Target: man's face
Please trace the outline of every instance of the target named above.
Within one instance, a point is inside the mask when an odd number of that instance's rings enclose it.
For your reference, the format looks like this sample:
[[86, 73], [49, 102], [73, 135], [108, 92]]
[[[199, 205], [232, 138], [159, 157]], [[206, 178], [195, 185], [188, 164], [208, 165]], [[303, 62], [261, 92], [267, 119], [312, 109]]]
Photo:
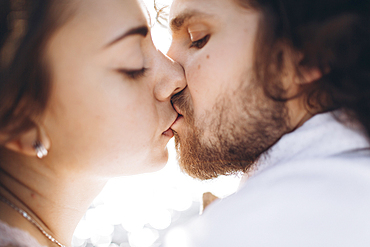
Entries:
[[247, 170], [259, 157], [287, 131], [286, 117], [287, 113], [283, 103], [274, 102], [265, 95], [262, 87], [252, 72], [254, 63], [254, 46], [261, 14], [255, 10], [242, 8], [232, 0], [175, 0], [171, 8], [170, 19], [173, 40], [168, 55], [184, 67], [188, 84], [187, 88], [173, 98], [173, 103], [180, 116], [172, 128], [175, 132], [176, 143], [181, 167], [192, 176], [204, 179], [209, 179], [218, 176]]

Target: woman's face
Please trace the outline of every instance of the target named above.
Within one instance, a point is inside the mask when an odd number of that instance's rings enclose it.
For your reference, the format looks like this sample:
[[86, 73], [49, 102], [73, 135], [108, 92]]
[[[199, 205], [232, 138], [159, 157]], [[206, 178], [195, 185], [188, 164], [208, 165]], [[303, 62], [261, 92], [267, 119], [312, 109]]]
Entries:
[[128, 175], [158, 170], [166, 163], [168, 155], [166, 145], [173, 134], [169, 128], [178, 116], [170, 102], [171, 96], [185, 88], [184, 76], [182, 67], [167, 58], [154, 47], [146, 19], [139, 4], [135, 1], [110, 0], [112, 1], [90, 0], [86, 1], [77, 1], [72, 17], [53, 35], [47, 47], [46, 58], [50, 65], [52, 88], [52, 92], [43, 124], [52, 143], [47, 158], [58, 164], [57, 168], [70, 173], [71, 169], [76, 173], [87, 171], [101, 176]]

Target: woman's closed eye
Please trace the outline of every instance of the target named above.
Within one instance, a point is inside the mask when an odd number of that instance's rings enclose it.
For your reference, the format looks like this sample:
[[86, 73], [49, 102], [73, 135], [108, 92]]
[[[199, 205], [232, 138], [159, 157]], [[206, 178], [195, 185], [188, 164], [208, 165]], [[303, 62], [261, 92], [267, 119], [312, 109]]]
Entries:
[[205, 36], [201, 39], [194, 41], [191, 43], [190, 48], [195, 48], [200, 49], [204, 47], [208, 42], [210, 38], [210, 35], [207, 35]]
[[140, 79], [140, 78], [145, 76], [145, 75], [148, 70], [148, 68], [143, 67], [143, 68], [138, 70], [124, 69], [119, 69], [118, 71], [130, 79], [135, 80]]

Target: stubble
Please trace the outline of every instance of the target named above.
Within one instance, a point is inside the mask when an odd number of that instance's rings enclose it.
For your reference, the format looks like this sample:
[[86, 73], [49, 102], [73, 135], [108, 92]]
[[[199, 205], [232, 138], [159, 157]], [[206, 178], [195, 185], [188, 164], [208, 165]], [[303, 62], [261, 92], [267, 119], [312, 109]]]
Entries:
[[[287, 123], [288, 117], [287, 110], [284, 102], [278, 102], [271, 99], [264, 94], [262, 87], [258, 85], [255, 81], [246, 86], [245, 80], [240, 83], [239, 89], [231, 93], [222, 95], [212, 110], [199, 119], [194, 119], [194, 111], [189, 103], [188, 98], [183, 92], [175, 96], [172, 100], [173, 104], [180, 108], [183, 113], [186, 126], [180, 134], [175, 132], [175, 142], [179, 163], [182, 170], [191, 176], [203, 180], [212, 179], [222, 175], [229, 175], [244, 172], [248, 172], [262, 154], [268, 150], [271, 146], [279, 140], [282, 135], [289, 131]], [[210, 123], [208, 126], [204, 123]]]

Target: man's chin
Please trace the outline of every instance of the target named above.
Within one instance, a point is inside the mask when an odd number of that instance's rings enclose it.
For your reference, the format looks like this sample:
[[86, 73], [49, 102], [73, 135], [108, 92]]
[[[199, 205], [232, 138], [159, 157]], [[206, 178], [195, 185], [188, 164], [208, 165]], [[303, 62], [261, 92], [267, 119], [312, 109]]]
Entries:
[[[212, 109], [212, 111], [196, 121], [192, 109], [188, 107], [183, 107], [184, 119], [180, 133], [175, 132], [175, 145], [178, 155], [179, 164], [182, 170], [192, 177], [204, 180], [216, 178], [221, 175], [228, 175], [251, 171], [262, 153], [266, 152], [281, 136], [289, 130], [286, 123], [287, 115], [287, 110], [284, 102], [276, 102], [264, 96], [263, 92], [258, 91], [250, 97], [253, 87], [243, 87], [231, 97], [220, 100]], [[178, 105], [187, 106], [184, 96], [181, 94], [174, 98], [173, 103]], [[245, 105], [240, 105], [241, 101]]]
[[175, 143], [179, 164], [181, 169], [190, 176], [197, 179], [206, 180], [213, 179], [219, 176], [237, 174], [241, 172], [247, 172], [256, 159], [254, 158], [246, 158], [244, 152], [242, 156], [241, 154], [244, 150], [240, 150], [234, 154], [232, 145], [234, 144], [230, 143], [230, 149], [221, 149], [215, 146], [202, 145], [200, 141], [195, 134], [190, 137], [179, 136], [178, 133], [175, 133]]

